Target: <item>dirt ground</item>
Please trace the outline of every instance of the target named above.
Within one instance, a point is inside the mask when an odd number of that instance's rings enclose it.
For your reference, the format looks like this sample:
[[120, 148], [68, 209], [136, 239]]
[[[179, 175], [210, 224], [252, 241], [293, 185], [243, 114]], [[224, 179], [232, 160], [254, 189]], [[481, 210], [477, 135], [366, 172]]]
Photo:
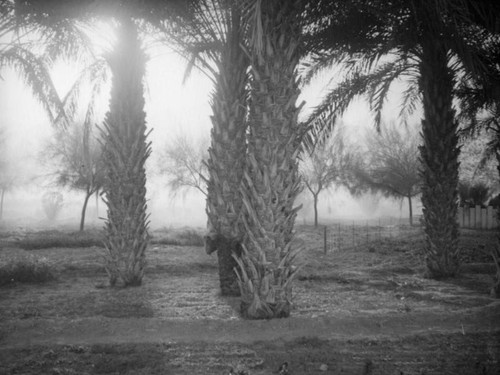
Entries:
[[19, 235], [3, 236], [0, 261], [27, 254], [44, 257], [58, 269], [57, 281], [37, 285], [16, 283], [0, 289], [0, 374], [229, 374], [229, 368], [243, 369], [251, 374], [276, 374], [282, 362], [288, 362], [291, 374], [500, 374], [500, 302], [490, 297], [489, 290], [495, 270], [487, 252], [495, 244], [494, 231], [463, 231], [460, 244], [464, 264], [461, 275], [454, 279], [435, 281], [423, 277], [421, 246], [422, 237], [418, 230], [410, 229], [395, 238], [382, 239], [367, 246], [323, 252], [321, 230], [303, 226], [298, 228], [298, 237], [306, 247], [301, 260], [305, 265], [294, 285], [294, 309], [290, 318], [270, 321], [245, 321], [239, 317], [239, 298], [227, 298], [219, 296], [216, 258], [207, 256], [201, 247], [153, 245], [149, 249], [147, 274], [142, 287], [122, 289], [109, 288], [100, 258], [101, 248], [56, 248], [26, 251], [19, 249], [10, 239]]

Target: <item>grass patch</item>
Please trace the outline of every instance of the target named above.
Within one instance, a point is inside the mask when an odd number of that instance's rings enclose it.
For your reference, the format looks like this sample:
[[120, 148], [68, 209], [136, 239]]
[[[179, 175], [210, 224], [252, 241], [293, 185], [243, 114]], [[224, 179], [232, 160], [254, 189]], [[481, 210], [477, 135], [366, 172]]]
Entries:
[[327, 374], [439, 374], [444, 375], [467, 374], [497, 374], [500, 367], [498, 355], [500, 333], [492, 332], [437, 334], [415, 335], [399, 338], [363, 338], [322, 340], [314, 337], [300, 338], [286, 342], [278, 341], [263, 341], [247, 344], [234, 342], [218, 343], [206, 343], [198, 341], [187, 343], [139, 343], [72, 345], [53, 345], [4, 348], [0, 348], [0, 373], [4, 374], [140, 374], [157, 375], [230, 374], [230, 368], [234, 368], [236, 373], [261, 374], [276, 374], [283, 363], [287, 361], [290, 374], [312, 375]]
[[92, 230], [94, 231], [72, 232], [63, 232], [54, 230], [52, 231], [44, 231], [28, 234], [25, 238], [21, 239], [17, 242], [17, 246], [26, 250], [30, 250], [52, 248], [80, 248], [97, 246], [95, 247], [103, 247], [104, 233], [101, 231]]
[[152, 234], [152, 238], [151, 243], [156, 244], [168, 245], [185, 246], [195, 246], [199, 247], [204, 246], [204, 235], [198, 230], [187, 228], [175, 231], [169, 230], [157, 231]]
[[[57, 230], [52, 230], [29, 233], [23, 238], [16, 241], [16, 246], [26, 250], [32, 250], [52, 248], [73, 248], [98, 247], [103, 247], [105, 234], [103, 230], [92, 229], [79, 232], [68, 232]], [[151, 243], [155, 244], [181, 246], [194, 246], [199, 247], [204, 246], [204, 236], [201, 230], [189, 228], [184, 228], [179, 230], [162, 230], [153, 232], [151, 238]]]
[[6, 263], [0, 264], [0, 286], [2, 286], [16, 282], [29, 283], [42, 283], [54, 280], [56, 279], [56, 273], [52, 265], [44, 257], [28, 256], [8, 260]]

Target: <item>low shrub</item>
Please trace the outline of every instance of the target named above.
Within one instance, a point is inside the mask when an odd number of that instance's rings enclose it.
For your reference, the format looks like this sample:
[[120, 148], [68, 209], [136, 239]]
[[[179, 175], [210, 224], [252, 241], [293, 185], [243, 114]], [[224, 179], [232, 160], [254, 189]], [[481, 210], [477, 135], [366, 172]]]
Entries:
[[178, 234], [178, 237], [181, 242], [182, 243], [187, 246], [204, 246], [204, 236], [200, 233], [195, 230], [191, 229], [186, 229]]
[[153, 234], [151, 242], [154, 244], [170, 245], [183, 246], [204, 246], [204, 238], [203, 234], [196, 230], [192, 229], [185, 229], [175, 232], [175, 231], [164, 235], [159, 233]]
[[0, 287], [14, 282], [31, 283], [42, 283], [54, 280], [56, 279], [56, 273], [52, 265], [44, 257], [28, 256], [11, 259], [4, 263], [0, 263]]
[[[61, 248], [98, 247], [103, 247], [104, 239], [104, 232], [101, 230], [95, 230], [79, 232], [65, 232], [52, 230], [50, 231], [42, 231], [28, 234], [24, 238], [20, 239], [16, 242], [17, 246], [25, 250], [31, 250], [51, 248]], [[153, 233], [151, 243], [155, 244], [185, 246], [204, 246], [204, 238], [202, 232], [192, 229], [182, 229], [184, 230], [168, 232], [164, 234], [159, 232]]]
[[174, 238], [170, 236], [163, 236], [159, 237], [153, 236], [151, 240], [151, 243], [154, 244], [169, 245], [176, 246], [181, 246], [183, 245], [179, 239]]
[[52, 221], [56, 219], [61, 210], [63, 206], [63, 195], [59, 192], [46, 192], [42, 197], [42, 206], [47, 218]]
[[21, 239], [16, 243], [21, 249], [29, 250], [51, 248], [65, 248], [92, 247], [92, 246], [103, 247], [104, 235], [101, 231], [67, 233], [56, 231], [47, 231], [45, 232], [39, 232], [31, 234], [22, 239]]

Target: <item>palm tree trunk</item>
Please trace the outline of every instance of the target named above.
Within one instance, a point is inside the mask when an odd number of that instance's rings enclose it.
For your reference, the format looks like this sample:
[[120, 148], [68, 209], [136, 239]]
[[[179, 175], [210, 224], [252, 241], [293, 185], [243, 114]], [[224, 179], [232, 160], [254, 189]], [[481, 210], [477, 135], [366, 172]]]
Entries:
[[207, 186], [207, 211], [209, 228], [208, 241], [211, 245], [207, 252], [217, 250], [221, 295], [241, 295], [234, 269], [237, 265], [233, 255], [237, 256], [241, 253], [242, 229], [239, 219], [242, 206], [242, 200], [239, 190], [245, 166], [246, 152], [246, 134], [247, 126], [246, 122], [247, 72], [249, 61], [240, 45], [243, 39], [242, 34], [241, 17], [238, 11], [239, 7], [234, 4], [231, 9], [231, 26], [227, 36], [227, 40], [218, 63], [218, 71], [215, 90], [212, 96], [212, 108], [213, 112], [212, 121], [211, 145], [209, 151], [208, 165], [210, 176]]
[[298, 168], [299, 136], [301, 129], [297, 119], [299, 110], [296, 105], [299, 92], [296, 74], [296, 68], [299, 59], [300, 31], [299, 13], [296, 2], [287, 0], [269, 0], [261, 3], [262, 35], [262, 49], [256, 49], [252, 61], [251, 99], [250, 103], [248, 159], [242, 191], [245, 213], [243, 218], [247, 239], [238, 272], [242, 296], [242, 313], [244, 317], [255, 319], [264, 319], [289, 316], [291, 308], [292, 282], [296, 270], [292, 264], [296, 253], [292, 250], [293, 230], [297, 209], [292, 206], [300, 190]]
[[147, 140], [142, 79], [145, 72], [145, 57], [140, 45], [135, 24], [130, 18], [124, 17], [121, 22], [117, 44], [109, 60], [110, 67], [113, 74], [110, 107], [104, 126], [104, 161], [107, 174], [107, 181], [103, 189], [105, 193], [105, 202], [107, 206], [106, 237], [105, 242], [107, 253], [105, 266], [112, 286], [120, 279], [125, 286], [140, 285], [144, 274], [145, 262], [145, 252], [149, 241], [146, 196], [146, 185], [145, 163], [151, 151], [150, 145]]
[[84, 230], [84, 226], [86, 213], [88, 202], [90, 198], [93, 193], [87, 190], [83, 205], [81, 213], [80, 227], [79, 230], [82, 231]]
[[432, 40], [422, 46], [422, 56], [420, 66], [420, 87], [423, 97], [424, 117], [422, 124], [423, 145], [420, 149], [423, 168], [421, 172], [423, 181], [422, 193], [423, 217], [425, 228], [425, 256], [428, 275], [434, 278], [448, 277], [456, 275], [459, 269], [457, 212], [458, 206], [458, 156], [460, 151], [458, 146], [457, 127], [452, 102], [453, 77], [448, 66], [447, 50], [436, 40]]

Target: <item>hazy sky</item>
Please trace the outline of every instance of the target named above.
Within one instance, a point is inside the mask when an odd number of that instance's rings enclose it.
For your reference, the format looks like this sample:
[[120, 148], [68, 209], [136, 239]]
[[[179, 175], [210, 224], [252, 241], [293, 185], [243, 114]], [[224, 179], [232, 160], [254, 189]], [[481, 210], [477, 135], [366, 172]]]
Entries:
[[[146, 110], [148, 127], [154, 129], [150, 139], [153, 141], [153, 161], [168, 140], [170, 135], [178, 133], [186, 133], [196, 137], [208, 135], [211, 127], [210, 118], [211, 111], [209, 102], [212, 85], [209, 79], [195, 69], [185, 84], [182, 83], [186, 64], [182, 59], [172, 52], [165, 50], [148, 51], [153, 56], [147, 65], [146, 88]], [[47, 116], [40, 105], [33, 97], [19, 77], [11, 70], [5, 69], [1, 72], [0, 91], [0, 126], [7, 129], [9, 147], [8, 152], [14, 158], [22, 161], [21, 169], [28, 173], [36, 173], [35, 160], [44, 142], [53, 132]], [[157, 178], [150, 183], [149, 192], [150, 199], [161, 199], [162, 204], [150, 204], [150, 208], [169, 205], [170, 212], [165, 214], [165, 218], [158, 217], [157, 221], [168, 221], [174, 216], [182, 222], [185, 215], [188, 222], [194, 211], [201, 216], [197, 224], [205, 223], [203, 197], [196, 194], [190, 194], [183, 200], [172, 201], [165, 192], [164, 181]], [[365, 128], [372, 126], [366, 103], [361, 100], [347, 112], [343, 119], [352, 139], [358, 137]], [[62, 96], [67, 92], [78, 73], [78, 68], [61, 62], [53, 69], [53, 78], [57, 88]], [[311, 86], [304, 89], [301, 99], [307, 102], [306, 109], [318, 103], [323, 93], [322, 89], [330, 77], [328, 73], [316, 79]], [[384, 113], [387, 118], [394, 118], [398, 112], [396, 104], [389, 103]], [[102, 113], [106, 111], [109, 97], [105, 94], [100, 104]], [[339, 201], [348, 201], [346, 194], [342, 194]]]

